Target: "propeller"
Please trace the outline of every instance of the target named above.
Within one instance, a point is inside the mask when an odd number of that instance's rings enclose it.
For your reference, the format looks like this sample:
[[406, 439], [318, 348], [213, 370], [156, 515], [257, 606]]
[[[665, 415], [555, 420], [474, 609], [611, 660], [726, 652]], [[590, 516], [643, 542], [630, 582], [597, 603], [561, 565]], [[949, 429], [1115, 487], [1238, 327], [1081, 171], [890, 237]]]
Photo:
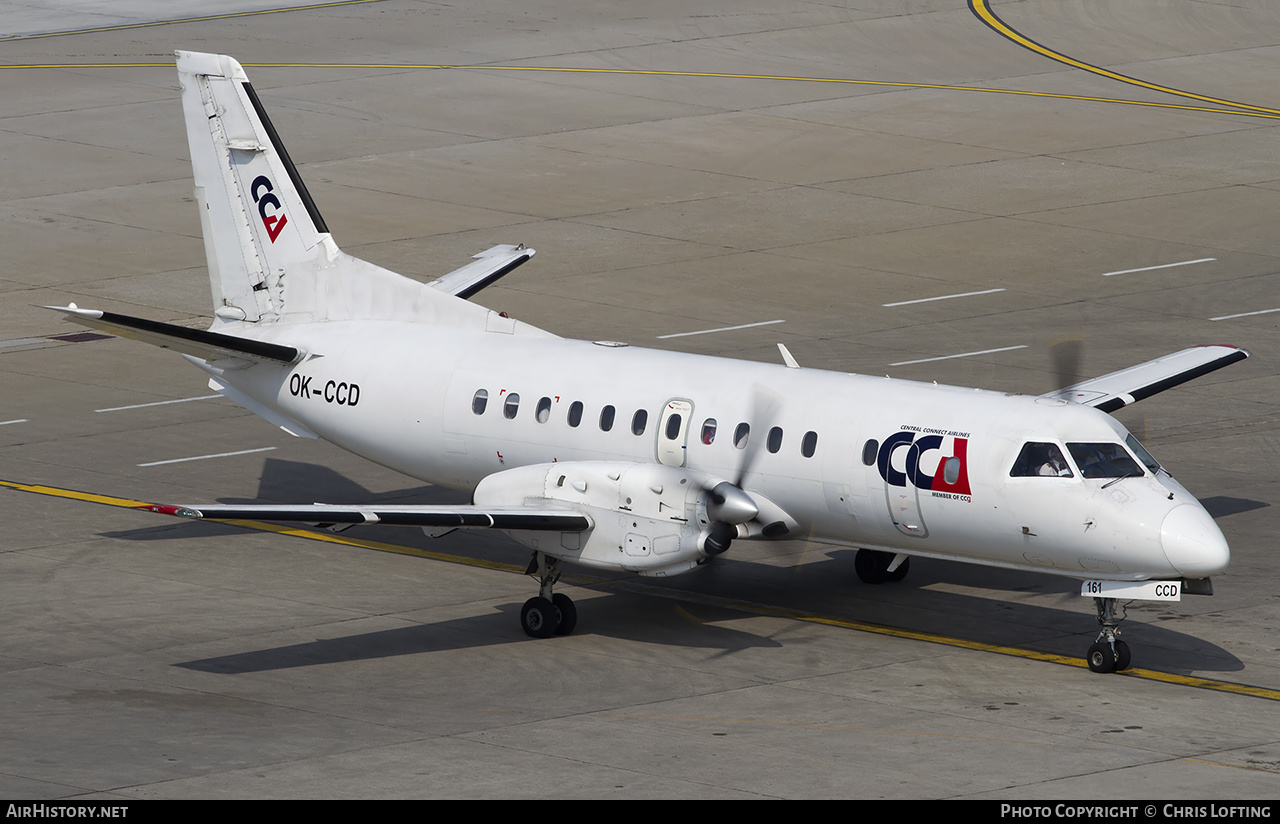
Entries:
[[[742, 485], [767, 438], [767, 433], [781, 408], [782, 400], [778, 394], [756, 383], [752, 388], [747, 418], [746, 442], [741, 448], [742, 453], [734, 478], [719, 483], [709, 490], [708, 515], [712, 523], [704, 548], [708, 555], [719, 555], [726, 551], [737, 534], [737, 526], [756, 518], [760, 509]], [[736, 429], [732, 437], [739, 438]]]
[[1083, 379], [1080, 371], [1083, 352], [1083, 342], [1080, 337], [1073, 335], [1067, 335], [1052, 341], [1049, 346], [1056, 382], [1055, 389], [1059, 390], [1078, 383]]
[[[1056, 388], [1060, 390], [1080, 382], [1084, 379], [1081, 367], [1084, 345], [1080, 336], [1068, 334], [1058, 338], [1049, 343], [1049, 348], [1055, 374]], [[1143, 433], [1141, 440], [1144, 444], [1150, 437], [1150, 425], [1148, 416], [1144, 414], [1142, 419]]]

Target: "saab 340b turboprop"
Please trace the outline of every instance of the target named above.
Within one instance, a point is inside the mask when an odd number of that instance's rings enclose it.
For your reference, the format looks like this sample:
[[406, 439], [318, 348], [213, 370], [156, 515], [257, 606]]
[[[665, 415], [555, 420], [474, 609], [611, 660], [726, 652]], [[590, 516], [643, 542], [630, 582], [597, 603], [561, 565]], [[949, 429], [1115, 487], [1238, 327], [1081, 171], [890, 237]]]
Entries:
[[784, 347], [780, 365], [642, 349], [614, 342], [567, 340], [465, 300], [535, 254], [524, 246], [495, 246], [434, 283], [420, 283], [340, 252], [239, 63], [227, 56], [177, 52], [184, 112], [215, 310], [208, 332], [72, 306], [56, 307], [77, 323], [175, 350], [210, 375], [210, 387], [295, 436], [319, 438], [420, 480], [473, 493], [471, 506], [217, 505], [152, 506], [153, 511], [191, 518], [292, 520], [339, 529], [355, 524], [411, 525], [437, 535], [459, 527], [497, 528], [531, 549], [541, 591], [522, 607], [522, 629], [537, 638], [571, 632], [577, 621], [573, 601], [553, 590], [563, 563], [656, 576], [680, 575], [739, 540], [806, 539], [856, 548], [855, 573], [870, 584], [903, 577], [911, 555], [1082, 578], [1082, 594], [1095, 597], [1101, 630], [1087, 657], [1095, 672], [1127, 668], [1131, 656], [1117, 629], [1116, 599], [1178, 600], [1182, 592], [1211, 592], [1209, 578], [1228, 567], [1228, 544], [1208, 513], [1108, 412], [1249, 356], [1230, 346], [1198, 346], [1042, 396], [1025, 396], [800, 368]]

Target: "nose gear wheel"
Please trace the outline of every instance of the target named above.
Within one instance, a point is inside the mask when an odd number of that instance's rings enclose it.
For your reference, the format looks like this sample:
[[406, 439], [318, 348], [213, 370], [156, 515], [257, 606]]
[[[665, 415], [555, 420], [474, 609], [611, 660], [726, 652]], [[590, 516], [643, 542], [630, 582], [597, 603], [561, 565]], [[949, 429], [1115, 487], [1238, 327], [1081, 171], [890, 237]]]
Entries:
[[1097, 613], [1097, 619], [1101, 629], [1094, 644], [1090, 646], [1086, 656], [1086, 661], [1091, 671], [1099, 673], [1122, 671], [1129, 668], [1131, 664], [1131, 652], [1127, 643], [1119, 639], [1120, 631], [1118, 626], [1121, 619], [1116, 617], [1116, 598], [1096, 598], [1094, 600]]

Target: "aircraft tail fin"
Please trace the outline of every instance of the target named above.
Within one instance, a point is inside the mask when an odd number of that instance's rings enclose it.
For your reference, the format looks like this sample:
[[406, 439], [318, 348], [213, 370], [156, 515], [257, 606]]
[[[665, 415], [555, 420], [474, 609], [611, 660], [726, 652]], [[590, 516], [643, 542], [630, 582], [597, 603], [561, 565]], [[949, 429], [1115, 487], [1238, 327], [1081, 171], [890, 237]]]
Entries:
[[177, 60], [187, 132], [215, 311], [221, 322], [269, 323], [361, 319], [398, 320], [484, 328], [489, 310], [341, 252], [330, 236], [329, 230], [241, 65], [230, 56], [178, 51]]
[[[497, 246], [476, 256], [480, 260], [428, 285], [343, 253], [338, 247], [240, 64], [229, 56], [178, 51], [178, 72], [196, 190], [215, 314], [221, 322], [308, 322], [332, 320], [394, 320], [477, 329], [493, 327], [497, 314], [464, 299], [527, 260], [535, 253], [524, 246]], [[505, 318], [497, 324], [512, 334], [549, 334]]]
[[216, 314], [225, 320], [274, 321], [285, 314], [286, 283], [292, 292], [294, 274], [313, 270], [335, 251], [325, 223], [238, 62], [231, 57], [179, 51], [177, 63], [195, 183], [195, 198], [199, 207]]

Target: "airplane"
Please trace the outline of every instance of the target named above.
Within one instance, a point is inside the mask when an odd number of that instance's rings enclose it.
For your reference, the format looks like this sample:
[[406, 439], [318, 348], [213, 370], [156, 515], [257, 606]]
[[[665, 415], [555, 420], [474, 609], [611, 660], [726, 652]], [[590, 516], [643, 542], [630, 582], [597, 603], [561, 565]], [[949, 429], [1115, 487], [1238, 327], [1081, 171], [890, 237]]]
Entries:
[[540, 589], [520, 610], [523, 632], [539, 639], [572, 632], [578, 621], [573, 600], [553, 590], [566, 564], [661, 577], [690, 571], [742, 540], [802, 539], [856, 549], [854, 572], [869, 585], [902, 580], [914, 556], [1075, 578], [1096, 607], [1100, 630], [1085, 659], [1096, 673], [1127, 669], [1133, 660], [1115, 612], [1119, 600], [1179, 600], [1182, 594], [1212, 594], [1211, 576], [1226, 570], [1231, 553], [1220, 530], [1200, 503], [1109, 413], [1250, 355], [1234, 346], [1197, 346], [1046, 394], [1030, 396], [804, 368], [780, 343], [781, 365], [637, 348], [620, 342], [567, 340], [466, 299], [534, 256], [524, 245], [497, 245], [433, 282], [421, 283], [341, 252], [240, 64], [228, 56], [178, 51], [177, 66], [213, 301], [212, 323], [206, 331], [75, 306], [52, 307], [79, 324], [173, 350], [209, 375], [209, 387], [294, 436], [321, 439], [424, 482], [471, 492], [470, 505], [149, 505], [145, 509], [182, 518], [288, 520], [341, 531], [359, 523], [413, 526], [436, 538], [457, 528], [497, 528], [532, 550], [529, 569]]

